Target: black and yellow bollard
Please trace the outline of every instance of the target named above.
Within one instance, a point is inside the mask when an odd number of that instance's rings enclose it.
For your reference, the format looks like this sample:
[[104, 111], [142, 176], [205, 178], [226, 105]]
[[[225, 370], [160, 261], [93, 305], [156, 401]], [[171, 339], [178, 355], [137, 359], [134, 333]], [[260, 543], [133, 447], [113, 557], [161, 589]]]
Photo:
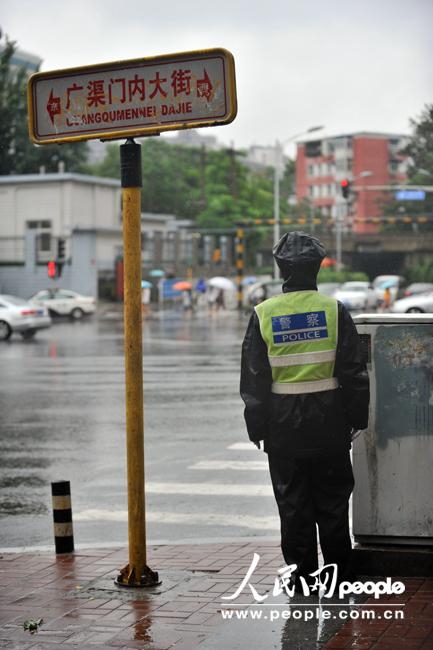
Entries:
[[74, 544], [71, 501], [70, 481], [58, 481], [51, 483], [53, 514], [55, 544], [56, 554], [70, 553], [74, 552]]

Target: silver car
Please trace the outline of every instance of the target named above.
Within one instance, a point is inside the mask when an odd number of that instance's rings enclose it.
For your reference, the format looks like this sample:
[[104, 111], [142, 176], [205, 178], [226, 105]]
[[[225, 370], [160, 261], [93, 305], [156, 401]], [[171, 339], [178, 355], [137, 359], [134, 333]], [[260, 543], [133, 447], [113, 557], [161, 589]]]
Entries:
[[51, 319], [45, 307], [38, 307], [18, 297], [2, 294], [0, 297], [0, 341], [8, 340], [14, 332], [20, 333], [24, 339], [29, 339], [33, 337], [38, 330], [47, 328], [51, 326]]
[[341, 287], [334, 292], [333, 297], [340, 301], [350, 310], [363, 310], [377, 307], [379, 302], [376, 293], [368, 281], [348, 281], [341, 285]]
[[433, 313], [433, 291], [426, 293], [421, 293], [406, 297], [396, 301], [391, 307], [391, 312], [398, 313]]

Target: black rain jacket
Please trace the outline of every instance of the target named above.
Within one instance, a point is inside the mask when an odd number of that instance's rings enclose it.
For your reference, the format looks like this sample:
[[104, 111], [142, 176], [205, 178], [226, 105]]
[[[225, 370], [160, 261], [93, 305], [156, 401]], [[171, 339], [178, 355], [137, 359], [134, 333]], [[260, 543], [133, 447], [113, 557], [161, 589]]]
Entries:
[[[268, 454], [298, 458], [334, 454], [350, 449], [350, 433], [352, 429], [365, 429], [368, 424], [369, 396], [369, 379], [360, 346], [359, 337], [352, 319], [345, 306], [338, 301], [338, 337], [334, 375], [339, 380], [340, 388], [316, 393], [293, 395], [280, 395], [271, 392], [272, 376], [266, 344], [261, 335], [258, 317], [255, 312], [251, 316], [242, 346], [240, 393], [245, 405], [244, 415], [250, 440], [254, 442], [264, 441], [264, 449]], [[300, 273], [281, 266], [274, 248], [274, 254], [286, 278], [282, 288], [283, 292], [317, 289], [316, 278], [320, 263], [302, 264]]]

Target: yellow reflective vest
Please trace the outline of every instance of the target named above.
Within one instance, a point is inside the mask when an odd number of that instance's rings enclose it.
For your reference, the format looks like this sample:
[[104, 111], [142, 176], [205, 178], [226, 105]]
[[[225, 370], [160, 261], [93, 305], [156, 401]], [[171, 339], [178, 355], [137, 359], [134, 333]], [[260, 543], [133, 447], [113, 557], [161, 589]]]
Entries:
[[334, 298], [321, 294], [314, 290], [305, 290], [285, 293], [272, 297], [256, 306], [255, 309], [259, 320], [261, 335], [267, 346], [269, 362], [272, 370], [272, 392], [279, 394], [297, 394], [318, 392], [338, 388], [338, 380], [333, 376], [338, 336], [338, 304]]

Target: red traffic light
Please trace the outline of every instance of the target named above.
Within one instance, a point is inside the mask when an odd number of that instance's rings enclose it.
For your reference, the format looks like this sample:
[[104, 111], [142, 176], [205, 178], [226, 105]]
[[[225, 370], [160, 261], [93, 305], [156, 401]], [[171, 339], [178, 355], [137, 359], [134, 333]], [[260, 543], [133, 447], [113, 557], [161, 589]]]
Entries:
[[47, 266], [48, 276], [48, 277], [53, 278], [57, 277], [56, 276], [56, 264], [54, 261], [50, 261]]
[[350, 191], [350, 187], [351, 183], [348, 179], [344, 179], [340, 181], [340, 185], [343, 198], [348, 199], [349, 197]]

